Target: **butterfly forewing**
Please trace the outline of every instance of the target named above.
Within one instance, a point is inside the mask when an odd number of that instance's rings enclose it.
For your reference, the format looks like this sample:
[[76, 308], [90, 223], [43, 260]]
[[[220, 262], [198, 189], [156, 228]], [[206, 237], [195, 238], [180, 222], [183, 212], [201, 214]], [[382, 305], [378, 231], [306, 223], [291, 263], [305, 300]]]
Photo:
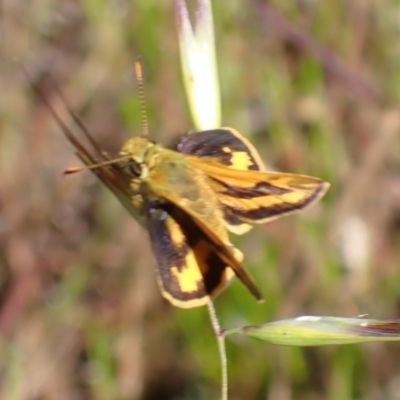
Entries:
[[217, 195], [227, 228], [234, 233], [241, 234], [248, 232], [253, 224], [265, 223], [277, 218], [302, 209], [319, 199], [326, 191], [329, 185], [319, 179], [302, 175], [263, 172], [264, 168], [260, 157], [255, 147], [235, 130], [230, 128], [219, 129], [197, 132], [184, 136], [177, 147], [178, 151], [189, 155], [193, 163], [209, 177], [209, 184]]
[[244, 233], [237, 229], [241, 223], [254, 224], [265, 223], [277, 218], [302, 209], [316, 201], [325, 193], [329, 186], [326, 182], [310, 176], [273, 172], [258, 172], [234, 170], [219, 164], [204, 161], [196, 157], [192, 157], [191, 162], [204, 172], [209, 178], [209, 183], [222, 206], [225, 219], [229, 229], [236, 233]]

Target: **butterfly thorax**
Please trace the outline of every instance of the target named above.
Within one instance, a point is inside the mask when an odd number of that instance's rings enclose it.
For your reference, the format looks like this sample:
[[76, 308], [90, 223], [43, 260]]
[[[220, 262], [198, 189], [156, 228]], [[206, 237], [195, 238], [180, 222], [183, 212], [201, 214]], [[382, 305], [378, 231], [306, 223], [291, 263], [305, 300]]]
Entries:
[[184, 209], [189, 209], [209, 224], [212, 229], [223, 237], [224, 241], [228, 242], [228, 238], [223, 221], [223, 215], [214, 192], [209, 185], [207, 176], [193, 164], [188, 156], [178, 152], [164, 148], [160, 145], [150, 141], [143, 137], [135, 137], [126, 142], [119, 155], [128, 157], [128, 163], [136, 164], [137, 168], [136, 177], [132, 176], [131, 187], [133, 191], [139, 193], [146, 204], [155, 204], [170, 203]]

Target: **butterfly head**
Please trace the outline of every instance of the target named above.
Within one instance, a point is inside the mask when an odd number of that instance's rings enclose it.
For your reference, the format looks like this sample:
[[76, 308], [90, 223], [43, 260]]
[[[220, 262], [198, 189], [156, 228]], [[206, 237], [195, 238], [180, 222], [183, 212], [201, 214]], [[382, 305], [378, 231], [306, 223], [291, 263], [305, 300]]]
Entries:
[[157, 151], [159, 146], [150, 140], [146, 137], [139, 136], [128, 140], [123, 146], [120, 152], [120, 156], [127, 159], [128, 167], [131, 173], [137, 178], [144, 178], [147, 176], [150, 165], [154, 159], [154, 156]]

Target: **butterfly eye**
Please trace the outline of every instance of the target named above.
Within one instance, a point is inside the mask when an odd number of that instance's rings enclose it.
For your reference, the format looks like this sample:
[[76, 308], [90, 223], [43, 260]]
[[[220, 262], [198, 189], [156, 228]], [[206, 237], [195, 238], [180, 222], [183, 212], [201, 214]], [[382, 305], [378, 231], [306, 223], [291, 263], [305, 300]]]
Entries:
[[142, 172], [142, 169], [140, 164], [134, 161], [131, 161], [127, 166], [127, 168], [130, 174], [131, 174], [135, 177], [140, 177]]

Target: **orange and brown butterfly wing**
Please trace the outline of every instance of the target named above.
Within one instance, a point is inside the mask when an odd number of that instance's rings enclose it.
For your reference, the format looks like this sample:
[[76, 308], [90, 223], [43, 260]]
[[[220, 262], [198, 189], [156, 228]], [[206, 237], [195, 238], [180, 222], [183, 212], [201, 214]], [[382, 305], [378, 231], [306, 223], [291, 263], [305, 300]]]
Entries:
[[234, 274], [221, 257], [213, 242], [202, 232], [190, 216], [182, 212], [172, 204], [147, 206], [146, 214], [148, 229], [154, 254], [157, 262], [156, 274], [158, 283], [163, 296], [175, 306], [183, 308], [191, 308], [205, 305], [225, 287]]
[[209, 177], [209, 183], [217, 195], [218, 199], [222, 206], [225, 220], [228, 227], [232, 232], [239, 234], [244, 233], [241, 224], [259, 224], [269, 222], [279, 217], [293, 213], [306, 207], [315, 202], [323, 196], [329, 187], [328, 183], [310, 176], [273, 172], [258, 172], [234, 170], [213, 162], [207, 162], [197, 157], [189, 157], [192, 163]]

